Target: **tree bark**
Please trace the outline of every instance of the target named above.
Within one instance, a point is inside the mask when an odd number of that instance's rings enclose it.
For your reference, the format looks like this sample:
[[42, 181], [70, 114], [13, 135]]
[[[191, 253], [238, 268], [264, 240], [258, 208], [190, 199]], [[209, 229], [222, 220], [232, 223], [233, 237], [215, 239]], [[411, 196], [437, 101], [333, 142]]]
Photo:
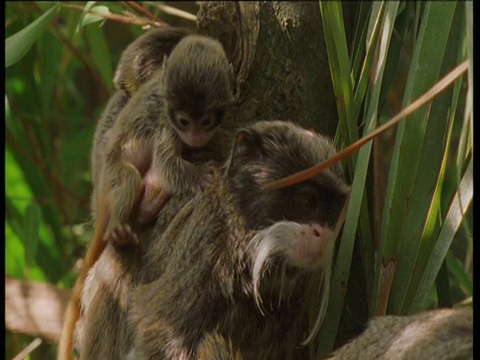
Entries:
[[236, 84], [238, 103], [235, 113], [235, 122], [242, 125], [253, 121], [278, 119], [294, 121], [305, 127], [313, 128], [324, 134], [334, 136], [338, 120], [334, 94], [332, 86], [319, 6], [317, 2], [205, 2], [197, 15], [197, 20], [199, 32], [219, 39], [222, 43], [237, 75]]

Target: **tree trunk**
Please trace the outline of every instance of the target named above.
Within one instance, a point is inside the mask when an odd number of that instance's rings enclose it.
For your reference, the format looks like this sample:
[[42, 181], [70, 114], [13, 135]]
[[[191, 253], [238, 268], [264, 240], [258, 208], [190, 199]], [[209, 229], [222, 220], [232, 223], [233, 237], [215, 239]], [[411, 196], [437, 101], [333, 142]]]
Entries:
[[219, 39], [223, 44], [237, 75], [236, 94], [239, 101], [235, 116], [237, 124], [245, 124], [253, 121], [278, 119], [294, 121], [305, 127], [313, 128], [322, 133], [333, 136], [338, 122], [335, 99], [331, 81], [327, 53], [323, 36], [323, 30], [318, 2], [205, 2], [202, 6], [197, 16], [199, 32]]

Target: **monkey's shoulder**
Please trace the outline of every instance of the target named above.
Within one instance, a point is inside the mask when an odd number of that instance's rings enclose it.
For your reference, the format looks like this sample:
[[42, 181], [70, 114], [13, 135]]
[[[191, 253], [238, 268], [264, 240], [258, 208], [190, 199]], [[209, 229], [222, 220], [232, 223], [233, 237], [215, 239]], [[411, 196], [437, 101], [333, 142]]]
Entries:
[[137, 93], [127, 104], [121, 111], [115, 124], [116, 127], [123, 130], [126, 135], [131, 134], [138, 134], [147, 136], [158, 129], [160, 123], [164, 122], [162, 119], [162, 97], [155, 94], [150, 94], [143, 98], [138, 98], [143, 94]]

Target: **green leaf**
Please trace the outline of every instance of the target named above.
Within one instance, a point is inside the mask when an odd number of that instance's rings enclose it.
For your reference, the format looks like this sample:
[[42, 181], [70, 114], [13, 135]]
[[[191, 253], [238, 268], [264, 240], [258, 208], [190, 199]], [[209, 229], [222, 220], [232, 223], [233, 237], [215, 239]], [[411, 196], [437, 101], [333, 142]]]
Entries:
[[438, 307], [452, 307], [453, 303], [452, 304], [452, 299], [450, 291], [450, 286], [448, 270], [446, 262], [444, 261], [441, 266], [435, 282], [437, 292], [438, 302]]
[[12, 152], [7, 145], [5, 148], [5, 183], [9, 185], [5, 187], [5, 192], [6, 198], [15, 203], [16, 206], [22, 213], [31, 201], [33, 195], [26, 181], [25, 176], [20, 166], [13, 155]]
[[351, 68], [352, 68], [352, 76], [354, 80], [358, 78], [359, 69], [362, 62], [362, 60], [365, 55], [365, 43], [367, 35], [367, 26], [365, 26], [366, 22], [370, 15], [370, 10], [373, 3], [367, 2], [359, 2], [359, 8], [357, 12], [357, 20], [355, 25], [354, 38], [352, 42], [352, 54], [353, 60]]
[[24, 260], [25, 258], [24, 253], [25, 253], [23, 244], [19, 237], [17, 233], [13, 228], [8, 220], [6, 218], [5, 225], [5, 254], [7, 254], [5, 257], [5, 271], [8, 276], [18, 278], [22, 278], [24, 275], [24, 269], [25, 265]]
[[[374, 287], [377, 293], [384, 293], [388, 299], [392, 278], [386, 278], [383, 272], [384, 265], [397, 260], [406, 228], [406, 220], [419, 167], [427, 125], [428, 113], [429, 108], [425, 105], [398, 125], [394, 149], [392, 157], [382, 218], [381, 237], [376, 268], [381, 270], [377, 273]], [[455, 11], [456, 3], [445, 2], [437, 3], [430, 2], [426, 4], [421, 24], [420, 32], [415, 45], [411, 66], [408, 76], [403, 105], [404, 107], [410, 103], [431, 87], [438, 80], [450, 29]], [[387, 299], [383, 299], [380, 310], [380, 314], [384, 312]], [[388, 279], [388, 281], [380, 283], [380, 279]], [[377, 303], [372, 307], [377, 309]]]
[[451, 274], [460, 288], [464, 291], [466, 295], [471, 296], [473, 293], [473, 281], [472, 276], [465, 271], [463, 263], [458, 259], [454, 256], [449, 253], [446, 258], [446, 262], [449, 270]]
[[[330, 297], [325, 320], [320, 331], [317, 353], [324, 356], [333, 350], [334, 343], [343, 308], [349, 275], [354, 243], [359, 220], [364, 199], [365, 184], [371, 152], [372, 142], [369, 142], [359, 150], [358, 159], [356, 163], [350, 201], [334, 268], [331, 287]], [[376, 81], [373, 86], [372, 93], [368, 102], [366, 111], [364, 135], [374, 131], [376, 124], [378, 104], [384, 68], [387, 56], [379, 57], [377, 64]], [[386, 2], [385, 11], [380, 19], [380, 37], [377, 46], [379, 50], [386, 54], [392, 34], [393, 24], [389, 19], [394, 19], [398, 6], [398, 2]], [[327, 22], [330, 18], [325, 18], [322, 11], [323, 22]], [[329, 52], [329, 62], [332, 60]]]
[[111, 59], [108, 45], [106, 41], [104, 32], [103, 28], [99, 27], [89, 27], [86, 32], [87, 33], [92, 55], [93, 62], [98, 69], [103, 78], [104, 82], [111, 91], [113, 86], [112, 80], [113, 78], [113, 71]]
[[[423, 272], [429, 256], [437, 239], [440, 225], [441, 196], [445, 181], [444, 176], [451, 151], [451, 143], [459, 94], [461, 89], [462, 80], [458, 79], [453, 88], [449, 89], [438, 96], [432, 103], [426, 119], [427, 123], [425, 134], [420, 152], [420, 167], [415, 179], [411, 195], [409, 199], [404, 235], [401, 241], [398, 267], [389, 301], [389, 313], [409, 314], [409, 305], [420, 281]], [[442, 73], [449, 71], [455, 64], [464, 58], [457, 56], [459, 48], [458, 39], [460, 32], [461, 9], [457, 8], [453, 22], [456, 26], [452, 27], [443, 56]]]
[[368, 36], [366, 53], [357, 85], [355, 92], [352, 112], [351, 121], [356, 121], [360, 113], [361, 107], [365, 99], [365, 96], [371, 72], [372, 64], [376, 47], [381, 21], [384, 15], [385, 4], [383, 1], [380, 7], [373, 6], [374, 11], [372, 12], [369, 23], [373, 23], [372, 33]]
[[448, 212], [437, 241], [433, 250], [430, 255], [426, 268], [414, 297], [411, 308], [412, 313], [420, 311], [431, 287], [438, 273], [458, 229], [463, 222], [464, 216], [471, 204], [473, 197], [473, 160], [471, 160], [463, 177], [459, 188], [453, 199]]
[[60, 63], [61, 52], [64, 48], [64, 45], [58, 41], [53, 33], [46, 33], [39, 43], [41, 53], [43, 54], [41, 62], [41, 69], [39, 73], [40, 77], [37, 82], [38, 86], [38, 94], [41, 101], [43, 111], [42, 118], [46, 121], [52, 114], [52, 99], [54, 92], [59, 80], [59, 76], [60, 68], [52, 66], [52, 63]]
[[353, 98], [353, 86], [351, 76], [350, 61], [349, 57], [341, 5], [339, 2], [325, 2], [321, 1], [320, 6], [323, 22], [325, 38], [333, 84], [334, 89], [337, 101], [337, 105], [341, 126], [347, 129], [346, 138], [347, 142], [352, 143], [358, 139], [358, 130], [353, 121], [349, 121]]
[[[90, 24], [106, 20], [106, 15], [110, 15], [111, 13], [108, 7], [103, 5], [93, 6], [96, 2], [94, 1], [89, 1], [85, 6], [82, 16], [79, 21], [78, 25], [76, 29], [76, 34], [82, 28]], [[91, 11], [95, 13], [91, 13]]]
[[[473, 100], [473, 56], [474, 52], [473, 47], [473, 1], [468, 1], [470, 2], [465, 2], [466, 20], [466, 25], [465, 30], [467, 44], [466, 48], [469, 61], [469, 67], [468, 82], [469, 86], [468, 97], [468, 107], [472, 108]], [[470, 115], [473, 119], [473, 109], [471, 109]], [[473, 121], [471, 123], [473, 127]]]
[[[66, 260], [58, 255], [58, 250], [54, 244], [60, 241], [64, 241], [65, 237], [61, 231], [61, 217], [57, 208], [50, 205], [45, 205], [42, 209], [42, 216], [49, 227], [49, 233], [44, 232], [46, 236], [41, 236], [41, 242], [36, 261], [42, 268], [50, 281], [55, 282], [64, 271], [65, 266], [62, 262]], [[31, 198], [26, 196], [26, 194], [33, 194], [37, 200], [51, 197], [47, 181], [36, 167], [20, 153], [8, 146], [7, 148], [11, 154], [14, 161], [19, 166], [23, 173], [22, 179], [25, 184], [24, 189], [28, 189], [28, 192], [21, 193], [21, 189], [15, 192], [10, 191], [16, 187], [12, 184], [18, 184], [14, 181], [14, 177], [9, 177], [10, 168], [6, 168], [8, 182], [8, 186], [6, 190], [8, 200], [10, 196], [15, 202], [6, 200], [7, 215], [10, 203], [13, 207], [26, 208], [25, 202]], [[13, 228], [22, 240], [24, 240], [24, 235], [22, 226], [24, 217], [19, 215], [14, 218], [18, 220], [18, 225]], [[15, 225], [12, 221], [11, 226]], [[13, 221], [10, 217], [8, 220]]]
[[[401, 52], [408, 53], [407, 45], [402, 42], [399, 38], [400, 35], [404, 39], [406, 39], [409, 28], [407, 25], [408, 23], [410, 13], [407, 11], [403, 11], [399, 9], [395, 22], [394, 28], [399, 36], [393, 36], [392, 37], [387, 56], [388, 60], [386, 66], [382, 83], [382, 89], [379, 102], [380, 107], [383, 107], [386, 101], [388, 93], [390, 92], [394, 80], [398, 75], [398, 71], [401, 67], [400, 60], [400, 56]], [[400, 3], [406, 5], [403, 1]]]
[[23, 29], [5, 40], [5, 68], [7, 68], [20, 60], [28, 51], [33, 44], [40, 36], [57, 12], [60, 6], [58, 2], [55, 5], [36, 20]]

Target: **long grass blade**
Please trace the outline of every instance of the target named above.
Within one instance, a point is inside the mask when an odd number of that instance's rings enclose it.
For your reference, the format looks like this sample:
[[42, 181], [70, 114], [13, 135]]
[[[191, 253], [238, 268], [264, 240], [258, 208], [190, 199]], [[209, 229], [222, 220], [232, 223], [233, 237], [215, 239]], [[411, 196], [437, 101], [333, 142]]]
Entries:
[[[405, 232], [405, 225], [409, 204], [418, 170], [429, 113], [429, 108], [420, 108], [412, 115], [410, 121], [403, 122], [397, 127], [396, 139], [392, 157], [382, 218], [381, 239], [379, 246], [377, 261], [377, 275], [374, 286], [374, 291], [378, 294], [378, 298], [370, 305], [377, 315], [385, 315], [394, 273], [394, 269]], [[408, 76], [404, 99], [405, 105], [437, 81], [443, 60], [443, 56], [455, 11], [456, 3], [431, 3], [426, 4], [419, 33], [413, 54], [412, 63]]]
[[[452, 94], [450, 99], [448, 93], [444, 93], [433, 103], [430, 115], [431, 120], [428, 124], [419, 164], [428, 164], [428, 166], [422, 166], [417, 177], [409, 204], [409, 209], [406, 222], [406, 228], [399, 255], [399, 266], [396, 273], [389, 302], [389, 312], [407, 314], [409, 310], [409, 305], [419, 283], [429, 255], [432, 250], [440, 229], [442, 216], [441, 212], [442, 200], [447, 194], [444, 189], [444, 184], [452, 174], [457, 173], [454, 164], [448, 161], [451, 157], [451, 143], [455, 133], [457, 106], [462, 86], [463, 80], [459, 78], [454, 85]], [[449, 67], [451, 63], [464, 60], [465, 56], [456, 40], [461, 30], [461, 26], [452, 27], [449, 43], [445, 51], [443, 68]], [[463, 12], [459, 6], [456, 11], [454, 23], [461, 23]], [[452, 164], [449, 168], [448, 175], [445, 176], [448, 163]], [[459, 174], [456, 183], [459, 184], [461, 175]], [[446, 125], [442, 119], [449, 119]]]
[[14, 64], [24, 56], [47, 27], [52, 19], [56, 14], [59, 8], [59, 3], [55, 3], [52, 7], [33, 22], [23, 29], [5, 40], [5, 68], [6, 68]]
[[351, 77], [350, 62], [341, 5], [342, 6], [340, 2], [320, 1], [320, 6], [323, 22], [325, 38], [332, 78], [333, 85], [336, 97], [340, 124], [346, 131], [347, 141], [352, 142], [358, 139], [358, 131], [354, 123], [348, 119], [352, 116], [350, 115], [353, 99], [353, 86]]
[[[366, 178], [371, 150], [371, 142], [360, 150], [355, 168], [350, 200], [343, 232], [338, 251], [336, 263], [334, 267], [329, 303], [327, 310], [327, 315], [320, 333], [317, 351], [318, 355], [325, 355], [331, 351], [333, 347], [344, 303], [344, 299], [348, 282], [351, 260], [360, 211], [362, 205]], [[364, 131], [366, 133], [371, 133], [375, 128], [377, 116], [378, 101], [381, 88], [381, 80], [386, 58], [383, 58], [383, 63], [377, 64], [379, 82], [375, 85], [367, 108], [366, 125]], [[398, 6], [398, 2], [388, 2], [386, 8], [385, 15], [382, 21], [382, 27], [381, 34], [378, 45], [380, 47], [388, 47], [395, 17]]]
[[415, 294], [410, 311], [417, 312], [422, 309], [423, 304], [425, 301], [449, 249], [457, 231], [463, 221], [465, 215], [471, 204], [473, 197], [473, 160], [470, 160], [466, 171], [463, 177], [459, 188], [455, 195], [451, 204], [437, 241], [433, 250], [430, 255], [427, 265], [419, 286]]

